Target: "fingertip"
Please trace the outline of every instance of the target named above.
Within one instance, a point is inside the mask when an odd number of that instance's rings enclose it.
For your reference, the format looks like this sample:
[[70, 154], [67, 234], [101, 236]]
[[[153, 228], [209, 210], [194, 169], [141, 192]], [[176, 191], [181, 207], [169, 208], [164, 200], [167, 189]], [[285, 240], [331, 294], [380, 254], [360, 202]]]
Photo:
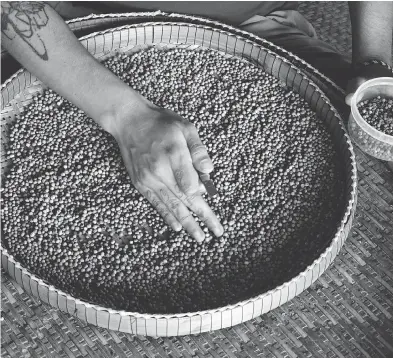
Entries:
[[345, 103], [349, 106], [351, 106], [351, 101], [353, 96], [352, 92], [351, 94], [348, 94], [345, 98]]
[[193, 237], [194, 235], [195, 240], [199, 243], [202, 243], [204, 241], [205, 237], [204, 233], [201, 231], [196, 231], [198, 232], [194, 232]]
[[199, 184], [199, 190], [200, 194], [205, 194], [207, 192], [206, 188], [202, 182]]
[[351, 104], [351, 102], [354, 95], [356, 91], [363, 83], [367, 81], [368, 80], [364, 77], [356, 77], [350, 80], [346, 89], [347, 94], [345, 98], [345, 102], [349, 107]]
[[216, 228], [215, 228], [214, 232], [215, 236], [220, 237], [224, 234], [224, 229], [221, 225], [219, 226]]
[[180, 232], [182, 229], [182, 225], [180, 223], [176, 222], [172, 224], [172, 227], [175, 232]]
[[211, 160], [207, 158], [203, 159], [196, 165], [198, 170], [203, 173], [207, 173], [206, 174], [211, 172], [214, 170], [214, 166]]

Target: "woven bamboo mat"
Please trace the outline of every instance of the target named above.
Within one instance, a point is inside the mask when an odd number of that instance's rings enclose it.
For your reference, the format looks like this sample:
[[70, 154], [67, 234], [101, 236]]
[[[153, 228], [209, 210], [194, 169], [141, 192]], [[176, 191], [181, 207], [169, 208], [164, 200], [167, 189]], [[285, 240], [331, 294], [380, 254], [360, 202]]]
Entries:
[[[357, 214], [352, 231], [341, 252], [331, 267], [306, 291], [288, 303], [263, 316], [232, 328], [193, 336], [154, 339], [114, 332], [88, 325], [29, 296], [6, 275], [2, 274], [2, 288], [1, 353], [3, 358], [16, 357], [181, 357], [322, 357], [393, 357], [393, 174], [384, 163], [370, 158], [355, 148], [357, 157], [360, 182]], [[345, 53], [349, 53], [350, 33], [346, 6], [342, 3], [323, 3], [302, 4], [301, 9], [316, 28], [321, 37]]]
[[342, 2], [323, 1], [319, 2], [301, 2], [299, 6], [299, 10], [314, 27], [319, 38], [325, 41], [338, 50], [341, 54], [345, 54], [350, 58], [352, 47], [351, 28], [350, 17], [347, 2]]

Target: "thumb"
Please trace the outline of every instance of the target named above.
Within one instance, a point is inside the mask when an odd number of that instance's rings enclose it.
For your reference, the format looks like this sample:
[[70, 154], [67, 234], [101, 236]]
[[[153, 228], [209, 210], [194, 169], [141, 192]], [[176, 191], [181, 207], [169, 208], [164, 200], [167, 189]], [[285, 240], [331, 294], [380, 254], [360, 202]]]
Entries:
[[351, 105], [351, 101], [353, 97], [354, 94], [359, 87], [359, 86], [365, 82], [366, 82], [366, 78], [362, 77], [356, 77], [354, 78], [348, 82], [348, 85], [346, 91], [347, 94], [345, 98], [345, 103], [349, 106]]
[[350, 92], [352, 93], [348, 93], [345, 98], [345, 103], [349, 106], [351, 106], [351, 102], [354, 94], [354, 92]]
[[185, 138], [186, 138], [187, 143], [192, 159], [193, 164], [196, 169], [200, 172], [205, 173], [209, 173], [213, 171], [214, 167], [213, 163], [208, 154], [207, 150], [205, 146], [200, 139], [197, 131], [195, 127], [191, 125], [187, 130]]

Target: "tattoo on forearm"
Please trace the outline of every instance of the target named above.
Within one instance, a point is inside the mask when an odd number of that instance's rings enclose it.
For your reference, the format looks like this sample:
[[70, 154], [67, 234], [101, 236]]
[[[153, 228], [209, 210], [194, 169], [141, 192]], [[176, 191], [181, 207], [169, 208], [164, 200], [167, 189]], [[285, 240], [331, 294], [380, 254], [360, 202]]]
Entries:
[[18, 36], [42, 59], [47, 62], [48, 56], [46, 47], [42, 39], [38, 34], [37, 31], [47, 25], [49, 19], [46, 11], [45, 4], [37, 2], [26, 2], [13, 1], [9, 2], [1, 2], [1, 30], [4, 35], [11, 40]]

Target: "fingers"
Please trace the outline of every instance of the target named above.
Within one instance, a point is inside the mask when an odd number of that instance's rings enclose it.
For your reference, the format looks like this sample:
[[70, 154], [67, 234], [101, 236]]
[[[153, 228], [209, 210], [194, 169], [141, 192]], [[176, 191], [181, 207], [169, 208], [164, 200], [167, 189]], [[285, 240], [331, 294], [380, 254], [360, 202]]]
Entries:
[[147, 199], [163, 218], [168, 225], [172, 227], [176, 231], [180, 231], [182, 227], [199, 243], [204, 240], [205, 234], [199, 226], [190, 212], [181, 200], [169, 189], [165, 185], [161, 180], [152, 175], [146, 174], [148, 175], [143, 177], [143, 184], [141, 184], [140, 178], [135, 185], [138, 191], [147, 198]]
[[197, 215], [216, 236], [221, 236], [223, 233], [223, 229], [217, 217], [206, 202], [202, 199], [199, 189], [200, 183], [199, 176], [195, 170], [194, 166], [187, 153], [188, 149], [186, 147], [184, 151], [179, 151], [177, 155], [172, 156], [170, 159], [173, 172], [173, 176], [166, 176], [164, 180], [166, 185], [181, 201], [185, 205]]
[[345, 100], [346, 104], [351, 105], [351, 101], [353, 97], [353, 95], [361, 84], [368, 80], [375, 78], [382, 77], [392, 77], [392, 72], [386, 67], [377, 63], [373, 63], [375, 64], [370, 64], [366, 66], [361, 67], [361, 69], [356, 77], [349, 81], [346, 91], [347, 95]]
[[[223, 228], [217, 217], [207, 203], [202, 198], [199, 190], [200, 184], [199, 176], [195, 169], [194, 165], [188, 153], [189, 149], [185, 145], [185, 149], [180, 147], [178, 152], [174, 153], [170, 158], [173, 175], [166, 175], [163, 179], [165, 184], [178, 199], [188, 208], [197, 215], [216, 236], [221, 236], [223, 233]], [[206, 148], [203, 146], [197, 134], [194, 138], [194, 143], [199, 143], [198, 146], [194, 146], [194, 153], [203, 160], [207, 159], [211, 162], [207, 154]]]
[[[215, 235], [215, 236], [219, 237], [223, 234], [224, 230], [218, 218], [212, 210], [199, 193], [191, 196], [186, 196], [184, 193], [183, 195], [179, 193], [178, 195], [188, 208], [192, 210], [199, 218]], [[176, 185], [174, 190], [178, 190], [178, 186], [177, 188]]]
[[[167, 224], [175, 231], [180, 231], [182, 228], [182, 226], [173, 214], [167, 207], [159, 198], [153, 190], [149, 188], [145, 185], [141, 183], [141, 179], [136, 173], [132, 164], [131, 157], [129, 151], [122, 146], [120, 148], [124, 163], [133, 183], [135, 187], [141, 194], [145, 196], [150, 203], [158, 212], [162, 217]], [[151, 180], [147, 180], [148, 183]]]
[[[194, 194], [199, 193], [200, 183], [199, 176], [195, 169], [191, 160], [186, 153], [179, 153], [179, 156], [175, 156], [171, 158], [171, 165], [173, 173], [173, 177], [169, 176], [167, 178], [166, 184], [173, 190], [177, 183], [179, 190], [187, 196], [196, 195]], [[188, 151], [187, 147], [185, 147], [185, 151]], [[176, 192], [173, 193], [177, 194]]]
[[169, 209], [152, 190], [145, 187], [141, 188], [141, 192], [147, 199], [151, 204], [157, 211], [168, 225], [175, 231], [180, 231], [182, 228], [182, 226]]
[[[191, 163], [184, 162], [183, 166], [177, 164], [173, 169], [174, 177], [167, 176], [165, 179], [165, 184], [178, 199], [187, 207], [197, 215], [216, 236], [221, 236], [223, 233], [223, 228], [217, 217], [209, 206], [204, 200], [201, 195], [199, 188], [201, 184], [198, 176], [194, 178], [195, 171]], [[178, 163], [182, 161], [181, 160], [176, 162]], [[194, 180], [196, 184], [194, 187]]]
[[118, 141], [125, 165], [135, 187], [138, 191], [142, 193], [163, 218], [167, 224], [177, 231], [183, 226], [188, 233], [200, 243], [204, 240], [205, 234], [190, 211], [194, 212], [216, 236], [222, 236], [223, 228], [218, 219], [209, 206], [203, 199], [201, 195], [207, 191], [200, 179], [197, 171], [208, 173], [213, 169], [213, 165], [205, 147], [200, 140], [195, 127], [190, 124], [185, 125], [181, 121], [181, 131], [178, 126], [174, 126], [171, 133], [165, 133], [170, 140], [162, 141], [160, 136], [148, 146], [133, 147], [131, 151], [126, 142]]
[[345, 103], [349, 106], [351, 106], [351, 103], [354, 93], [349, 93], [345, 98]]
[[192, 162], [195, 168], [199, 171], [203, 173], [208, 173], [212, 172], [214, 168], [213, 163], [208, 154], [207, 150], [205, 146], [200, 139], [198, 133], [196, 129], [193, 125], [189, 124], [186, 130], [185, 136], [190, 154], [191, 154]]
[[147, 199], [163, 218], [168, 225], [172, 227], [176, 231], [180, 231], [182, 227], [198, 242], [201, 243], [204, 239], [205, 235], [204, 233], [190, 212], [181, 200], [169, 189], [158, 180], [157, 181], [153, 176], [149, 182], [149, 187], [139, 184], [135, 186]]
[[169, 172], [162, 170], [160, 176], [152, 176], [150, 180], [143, 179], [145, 183], [149, 183], [148, 187], [152, 189], [163, 203], [187, 232], [199, 242], [203, 241], [205, 235], [188, 209], [194, 212], [217, 237], [223, 235], [223, 228], [217, 217], [209, 206], [203, 199], [200, 192], [200, 187], [203, 186], [191, 162], [178, 156], [179, 160], [174, 160], [175, 156], [170, 159], [172, 167], [169, 167]]
[[[180, 231], [182, 227], [199, 243], [204, 240], [205, 234], [199, 226], [190, 212], [184, 204], [165, 184], [166, 178], [174, 178], [169, 161], [161, 160], [161, 167], [154, 170], [154, 174], [146, 168], [142, 169], [136, 176], [135, 170], [131, 170], [134, 176], [135, 180], [134, 184], [137, 190], [142, 193], [168, 224], [176, 231]], [[196, 183], [196, 190], [199, 194], [199, 181], [197, 176]]]
[[366, 79], [362, 77], [357, 77], [349, 81], [346, 92], [347, 92], [347, 97], [346, 95], [345, 100], [346, 104], [350, 106], [353, 96], [356, 91], [358, 87], [366, 81]]
[[184, 204], [168, 187], [161, 185], [157, 183], [157, 189], [156, 193], [162, 202], [167, 207], [177, 220], [194, 239], [199, 243], [203, 241], [205, 237], [204, 233], [190, 212]]

